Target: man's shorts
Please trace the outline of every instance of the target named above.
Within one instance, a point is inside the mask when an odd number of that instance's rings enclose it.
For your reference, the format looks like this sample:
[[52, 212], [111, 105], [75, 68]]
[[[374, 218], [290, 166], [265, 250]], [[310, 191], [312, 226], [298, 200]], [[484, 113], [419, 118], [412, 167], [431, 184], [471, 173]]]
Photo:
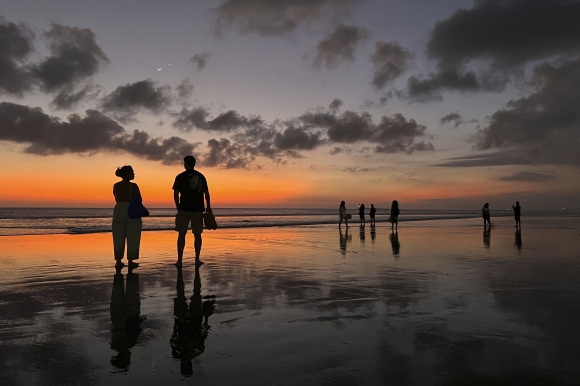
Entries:
[[186, 233], [189, 227], [191, 221], [191, 229], [193, 234], [199, 234], [203, 232], [203, 212], [193, 212], [178, 210], [175, 220], [175, 231], [182, 233]]

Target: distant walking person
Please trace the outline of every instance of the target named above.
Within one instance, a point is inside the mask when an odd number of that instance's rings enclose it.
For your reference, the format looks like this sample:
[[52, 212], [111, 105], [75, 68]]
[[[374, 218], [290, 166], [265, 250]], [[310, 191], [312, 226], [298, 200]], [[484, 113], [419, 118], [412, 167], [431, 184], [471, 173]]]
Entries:
[[489, 204], [487, 203], [486, 202], [482, 208], [482, 215], [484, 222], [484, 229], [486, 226], [488, 223], [491, 228], [490, 215]]
[[374, 204], [371, 204], [370, 213], [369, 212], [370, 216], [371, 225], [375, 225], [376, 223], [375, 219], [376, 211], [376, 207], [375, 209]]
[[142, 224], [142, 218], [137, 218], [131, 219], [128, 214], [128, 210], [132, 195], [137, 196], [140, 201], [141, 197], [139, 188], [137, 184], [130, 182], [136, 177], [132, 166], [126, 165], [116, 170], [115, 175], [123, 179], [119, 182], [115, 183], [113, 187], [113, 193], [116, 203], [113, 214], [112, 227], [114, 250], [114, 254], [117, 268], [122, 268], [124, 265], [122, 261], [125, 250], [125, 242], [127, 245], [127, 258], [130, 268], [137, 268], [137, 263], [133, 262], [139, 259], [139, 254]]
[[350, 217], [350, 215], [346, 213], [345, 201], [341, 201], [339, 208], [339, 228], [341, 228], [342, 222], [344, 219], [347, 229], [348, 227], [348, 220]]
[[[196, 159], [191, 155], [184, 157], [184, 165], [185, 171], [176, 176], [173, 186], [174, 194], [174, 200], [177, 211], [175, 222], [175, 230], [179, 232], [177, 243], [178, 258], [175, 264], [179, 268], [182, 264], [183, 255], [186, 241], [186, 236], [190, 222], [192, 232], [194, 236], [195, 264], [200, 265], [204, 263], [200, 260], [200, 256], [202, 245], [203, 219], [204, 211], [211, 212], [210, 195], [207, 181], [203, 174], [194, 169], [196, 164]], [[206, 206], [204, 205], [204, 197]]]
[[366, 224], [365, 219], [365, 208], [366, 210], [364, 203], [362, 203], [359, 205], [359, 209], [360, 225], [362, 226]]
[[520, 217], [521, 213], [521, 207], [518, 200], [517, 202], [516, 200], [516, 205], [514, 206], [513, 204], [512, 207], [514, 212], [514, 216], [516, 224], [515, 227], [520, 229], [521, 225]]
[[392, 229], [394, 229], [397, 233], [398, 231], [398, 217], [400, 212], [399, 209], [398, 201], [394, 200], [392, 203], [390, 212], [390, 216], [389, 221], [390, 221], [392, 225]]

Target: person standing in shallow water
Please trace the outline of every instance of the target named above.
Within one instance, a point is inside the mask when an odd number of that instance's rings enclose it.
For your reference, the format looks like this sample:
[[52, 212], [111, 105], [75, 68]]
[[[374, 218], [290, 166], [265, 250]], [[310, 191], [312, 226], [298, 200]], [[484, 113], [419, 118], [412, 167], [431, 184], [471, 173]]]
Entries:
[[365, 217], [365, 208], [366, 210], [364, 203], [361, 203], [359, 206], [359, 213], [360, 221], [360, 225], [363, 226], [366, 224]]
[[178, 258], [175, 265], [181, 267], [186, 240], [186, 236], [190, 222], [192, 232], [194, 235], [195, 265], [200, 265], [204, 263], [200, 260], [200, 256], [202, 245], [203, 219], [204, 211], [211, 212], [210, 195], [206, 177], [195, 169], [196, 159], [192, 156], [187, 156], [183, 158], [185, 171], [176, 176], [173, 186], [174, 194], [174, 201], [177, 211], [175, 222], [175, 231], [179, 232], [177, 243]]
[[520, 217], [521, 213], [521, 207], [519, 203], [519, 201], [516, 201], [515, 207], [513, 204], [512, 207], [512, 208], [514, 212], [514, 218], [516, 223], [515, 227], [520, 229], [521, 225]]
[[347, 229], [348, 227], [348, 216], [349, 216], [346, 211], [345, 202], [346, 201], [341, 201], [339, 208], [339, 228], [341, 228], [342, 222], [344, 219]]
[[485, 203], [483, 207], [482, 208], [482, 215], [484, 222], [484, 228], [486, 227], [486, 223], [487, 225], [488, 223], [491, 228], [490, 216], [489, 203]]
[[128, 215], [128, 208], [130, 203], [131, 195], [134, 195], [141, 199], [141, 194], [138, 185], [130, 181], [136, 177], [132, 166], [126, 165], [116, 170], [115, 175], [123, 179], [119, 182], [115, 183], [113, 187], [113, 193], [116, 203], [113, 214], [112, 229], [114, 248], [114, 254], [117, 269], [124, 266], [122, 260], [124, 256], [126, 242], [127, 246], [127, 257], [130, 268], [135, 268], [139, 265], [134, 261], [139, 259], [139, 255], [142, 224], [142, 218], [131, 219]]
[[396, 232], [398, 232], [398, 217], [400, 212], [399, 209], [398, 201], [394, 200], [392, 203], [390, 212], [390, 216], [389, 221], [390, 221], [392, 225], [392, 229]]
[[376, 225], [375, 217], [376, 213], [376, 207], [375, 209], [374, 204], [371, 204], [370, 213], [369, 212], [370, 218], [371, 226]]

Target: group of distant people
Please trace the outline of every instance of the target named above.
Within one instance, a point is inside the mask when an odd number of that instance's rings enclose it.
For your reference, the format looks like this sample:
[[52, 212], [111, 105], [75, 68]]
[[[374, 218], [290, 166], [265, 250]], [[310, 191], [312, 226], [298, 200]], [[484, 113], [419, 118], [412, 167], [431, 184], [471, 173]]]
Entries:
[[[186, 241], [186, 235], [191, 224], [191, 230], [194, 236], [195, 264], [201, 265], [200, 255], [202, 247], [202, 237], [204, 222], [204, 213], [211, 213], [210, 193], [207, 181], [204, 175], [195, 169], [196, 160], [193, 156], [189, 155], [183, 158], [185, 171], [176, 176], [173, 186], [175, 207], [177, 211], [174, 230], [178, 232], [177, 245], [177, 258], [176, 267], [181, 268]], [[113, 193], [116, 203], [113, 213], [112, 230], [116, 268], [122, 268], [126, 244], [128, 265], [130, 270], [138, 267], [139, 252], [142, 227], [142, 218], [129, 218], [129, 207], [132, 201], [142, 202], [142, 197], [138, 185], [132, 182], [136, 174], [130, 164], [117, 169], [115, 175], [123, 179], [113, 185]]]
[[[515, 205], [512, 205], [513, 213], [514, 211], [515, 227], [518, 229], [522, 228], [521, 227], [521, 207], [519, 201], [516, 201]], [[490, 214], [489, 203], [485, 203], [483, 207], [482, 208], [482, 215], [484, 222], [484, 228], [490, 227], [491, 229], [491, 223]]]
[[[398, 232], [398, 217], [400, 213], [398, 201], [394, 200], [391, 205], [390, 214], [388, 221], [391, 223], [393, 232]], [[341, 201], [339, 208], [339, 228], [341, 228], [343, 219], [347, 228], [348, 228], [348, 220], [352, 218], [352, 215], [348, 214], [347, 211], [345, 201]], [[365, 212], [366, 206], [362, 203], [358, 205], [358, 210], [360, 221], [360, 226], [366, 225]], [[374, 226], [376, 223], [375, 216], [376, 218], [376, 209], [372, 203], [369, 214], [370, 218], [371, 226]]]

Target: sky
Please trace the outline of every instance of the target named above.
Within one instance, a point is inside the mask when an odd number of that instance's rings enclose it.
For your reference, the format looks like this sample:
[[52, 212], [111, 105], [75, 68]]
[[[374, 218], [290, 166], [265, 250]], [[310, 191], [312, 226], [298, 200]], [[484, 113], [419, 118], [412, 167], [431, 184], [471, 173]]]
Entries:
[[116, 167], [132, 165], [147, 207], [172, 207], [172, 180], [183, 170], [182, 158], [191, 154], [208, 180], [213, 207], [335, 207], [344, 199], [351, 208], [362, 202], [384, 208], [396, 198], [402, 208], [451, 209], [478, 209], [486, 201], [495, 209], [508, 209], [516, 200], [529, 209], [580, 208], [580, 2], [567, 0], [440, 0], [224, 0], [180, 1], [0, 0], [0, 197], [0, 206], [112, 207]]

